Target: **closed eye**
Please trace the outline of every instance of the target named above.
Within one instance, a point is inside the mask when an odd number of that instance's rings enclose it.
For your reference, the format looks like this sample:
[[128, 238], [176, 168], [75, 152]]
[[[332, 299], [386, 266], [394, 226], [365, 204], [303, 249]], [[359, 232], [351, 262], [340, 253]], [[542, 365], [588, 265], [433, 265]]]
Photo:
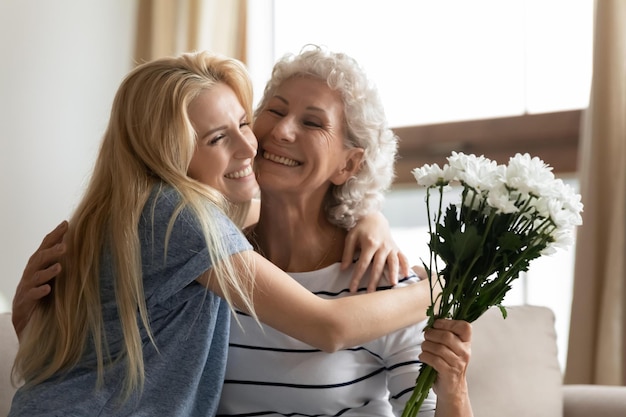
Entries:
[[303, 123], [305, 126], [317, 128], [322, 128], [323, 126], [323, 125], [317, 122], [311, 121], [304, 121]]
[[269, 112], [278, 116], [283, 117], [284, 115], [285, 114], [280, 111], [275, 109], [268, 109], [268, 113]]
[[209, 143], [211, 145], [215, 145], [219, 143], [219, 141], [220, 141], [225, 138], [225, 135], [221, 134], [220, 134], [210, 140]]

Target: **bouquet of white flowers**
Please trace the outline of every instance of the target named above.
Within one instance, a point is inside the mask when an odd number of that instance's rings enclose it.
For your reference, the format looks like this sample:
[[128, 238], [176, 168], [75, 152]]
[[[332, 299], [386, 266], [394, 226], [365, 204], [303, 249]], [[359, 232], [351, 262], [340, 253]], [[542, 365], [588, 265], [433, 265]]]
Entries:
[[[554, 177], [550, 167], [538, 158], [519, 154], [510, 159], [508, 165], [499, 165], [485, 157], [453, 152], [442, 169], [436, 164], [414, 169], [413, 173], [419, 185], [427, 187], [426, 201], [428, 214], [430, 259], [428, 265], [424, 262], [429, 278], [431, 290], [431, 305], [428, 310], [429, 326], [438, 318], [448, 318], [473, 322], [492, 306], [498, 306], [506, 319], [506, 310], [501, 304], [512, 283], [522, 271], [527, 271], [530, 261], [544, 254], [553, 253], [557, 247], [565, 248], [573, 242], [573, 228], [582, 223], [580, 195], [561, 180]], [[413, 393], [405, 407], [402, 417], [416, 416], [436, 377], [436, 370], [423, 363]], [[461, 201], [452, 203], [443, 211], [444, 193], [452, 190], [459, 191]], [[431, 194], [438, 191], [436, 209], [431, 211]], [[434, 289], [437, 285], [442, 291], [435, 296]]]

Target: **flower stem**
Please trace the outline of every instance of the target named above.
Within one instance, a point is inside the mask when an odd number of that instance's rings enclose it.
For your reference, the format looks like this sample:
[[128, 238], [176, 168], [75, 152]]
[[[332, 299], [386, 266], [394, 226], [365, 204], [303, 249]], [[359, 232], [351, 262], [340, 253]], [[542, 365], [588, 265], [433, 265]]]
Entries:
[[410, 398], [406, 404], [401, 417], [415, 417], [424, 401], [428, 396], [429, 392], [435, 381], [437, 375], [437, 371], [429, 365], [422, 364], [419, 375], [416, 380], [416, 385]]

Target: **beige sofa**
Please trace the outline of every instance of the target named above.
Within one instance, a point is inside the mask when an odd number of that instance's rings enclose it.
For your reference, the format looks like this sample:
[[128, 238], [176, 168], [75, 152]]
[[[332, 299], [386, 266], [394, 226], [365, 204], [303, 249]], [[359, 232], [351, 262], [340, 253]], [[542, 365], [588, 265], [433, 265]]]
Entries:
[[[505, 321], [497, 309], [490, 310], [473, 325], [472, 358], [468, 375], [471, 399], [475, 417], [626, 417], [626, 387], [614, 387], [583, 385], [562, 385], [562, 378], [557, 356], [556, 338], [553, 312], [547, 308], [534, 306], [517, 306], [508, 308], [509, 315]], [[6, 416], [14, 390], [9, 378], [12, 361], [17, 348], [17, 340], [12, 327], [9, 314], [0, 314], [0, 417]]]

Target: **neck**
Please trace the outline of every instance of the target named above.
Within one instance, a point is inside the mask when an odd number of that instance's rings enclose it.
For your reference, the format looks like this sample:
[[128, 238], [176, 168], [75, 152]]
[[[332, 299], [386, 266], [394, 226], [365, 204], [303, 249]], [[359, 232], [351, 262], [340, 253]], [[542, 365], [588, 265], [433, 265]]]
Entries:
[[285, 271], [290, 272], [302, 272], [316, 270], [340, 261], [342, 255], [346, 231], [329, 223], [319, 203], [316, 209], [312, 209], [312, 205], [304, 204], [296, 205], [262, 196], [259, 223], [248, 232], [250, 241], [258, 252]]

